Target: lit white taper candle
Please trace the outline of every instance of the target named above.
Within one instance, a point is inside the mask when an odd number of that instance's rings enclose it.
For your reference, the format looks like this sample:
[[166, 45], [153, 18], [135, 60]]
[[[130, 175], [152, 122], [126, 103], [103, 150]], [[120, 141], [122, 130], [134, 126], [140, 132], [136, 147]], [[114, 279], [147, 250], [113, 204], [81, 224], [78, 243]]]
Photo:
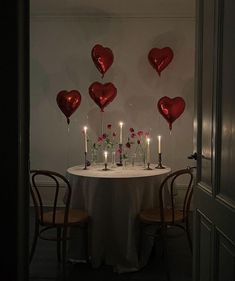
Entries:
[[150, 163], [150, 138], [148, 138], [146, 139], [147, 143], [147, 163]]
[[107, 163], [107, 158], [108, 152], [106, 151], [104, 151], [104, 161], [106, 165]]
[[158, 153], [161, 153], [161, 137], [159, 134], [158, 139]]
[[120, 127], [120, 137], [119, 144], [122, 144], [122, 132], [123, 122], [121, 122], [119, 123]]
[[84, 126], [84, 135], [85, 149], [86, 154], [87, 152], [87, 128], [88, 127]]

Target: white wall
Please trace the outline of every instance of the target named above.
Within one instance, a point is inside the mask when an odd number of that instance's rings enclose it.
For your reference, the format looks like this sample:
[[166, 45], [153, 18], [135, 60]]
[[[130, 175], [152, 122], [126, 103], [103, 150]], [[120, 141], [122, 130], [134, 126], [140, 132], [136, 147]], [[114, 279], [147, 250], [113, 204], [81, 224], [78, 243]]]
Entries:
[[[66, 11], [58, 5], [54, 11], [52, 5], [47, 9], [46, 2], [36, 1], [45, 5], [41, 8], [32, 1], [30, 30], [30, 97], [31, 101], [30, 132], [30, 168], [39, 168], [55, 170], [64, 174], [68, 167], [83, 163], [84, 144], [81, 130], [84, 125], [88, 125], [90, 135], [95, 136], [100, 132], [101, 116], [99, 108], [91, 99], [88, 93], [88, 88], [94, 81], [114, 83], [117, 88], [117, 98], [105, 108], [104, 117], [104, 123], [111, 123], [117, 127], [120, 120], [124, 121], [126, 133], [131, 126], [137, 129], [149, 130], [152, 138], [151, 148], [153, 161], [156, 161], [157, 134], [161, 134], [163, 138], [163, 163], [175, 169], [194, 164], [186, 158], [193, 150], [194, 81], [194, 58], [195, 46], [194, 37], [195, 33], [194, 1], [150, 1], [151, 5], [147, 5], [149, 1], [130, 1], [125, 10], [124, 2], [120, 5], [110, 5], [105, 9], [104, 1], [89, 1], [77, 10], [68, 4], [74, 1], [68, 1]], [[173, 123], [173, 131], [169, 134], [168, 124], [159, 113], [156, 106], [157, 102], [162, 96], [174, 97], [179, 96], [183, 97], [186, 103], [186, 108], [182, 116]], [[72, 116], [69, 132], [65, 117], [58, 107], [56, 101], [57, 92], [64, 89], [68, 90], [75, 89], [79, 90], [82, 96], [82, 101], [80, 106]], [[163, 71], [160, 78], [150, 65], [147, 58], [148, 52], [155, 47], [161, 48], [166, 46], [172, 47], [174, 54], [174, 58], [170, 65]], [[111, 48], [114, 54], [114, 63], [102, 79], [91, 58], [91, 50], [96, 43]], [[159, 11], [159, 2], [165, 3]], [[172, 2], [179, 4], [172, 9]], [[55, 5], [63, 2], [56, 1]]]

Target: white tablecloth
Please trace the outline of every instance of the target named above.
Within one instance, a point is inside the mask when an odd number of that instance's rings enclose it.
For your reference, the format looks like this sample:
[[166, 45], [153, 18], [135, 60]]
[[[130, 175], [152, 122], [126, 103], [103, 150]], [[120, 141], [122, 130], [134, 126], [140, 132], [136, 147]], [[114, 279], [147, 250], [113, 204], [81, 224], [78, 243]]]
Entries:
[[140, 261], [138, 260], [139, 228], [137, 216], [141, 209], [158, 206], [158, 193], [160, 184], [163, 178], [170, 172], [170, 168], [160, 169], [146, 170], [141, 167], [115, 167], [108, 171], [103, 171], [103, 166], [89, 167], [86, 171], [80, 166], [76, 166], [68, 169], [68, 175], [72, 188], [71, 208], [81, 208], [87, 210], [91, 218], [89, 233], [89, 253], [86, 253], [83, 240], [86, 236], [80, 237], [76, 237], [84, 235], [77, 230], [70, 234], [76, 239], [71, 239], [69, 250], [69, 255], [72, 260], [81, 260], [86, 258], [86, 254], [90, 256], [93, 267], [98, 267], [102, 264], [112, 265], [115, 271], [119, 273], [139, 270], [148, 261], [149, 251]]

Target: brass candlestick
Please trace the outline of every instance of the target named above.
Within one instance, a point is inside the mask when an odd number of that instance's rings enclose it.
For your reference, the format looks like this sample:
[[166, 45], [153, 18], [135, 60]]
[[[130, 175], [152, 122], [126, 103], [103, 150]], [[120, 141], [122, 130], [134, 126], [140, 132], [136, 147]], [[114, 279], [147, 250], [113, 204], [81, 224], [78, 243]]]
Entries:
[[105, 166], [106, 167], [102, 170], [105, 171], [111, 170], [107, 168], [107, 163], [104, 164]]
[[162, 166], [162, 160], [161, 153], [158, 153], [158, 165], [155, 167], [158, 169], [163, 169], [166, 167]]
[[116, 164], [119, 166], [123, 166], [122, 159], [123, 161], [123, 155], [122, 148], [122, 144], [119, 144], [119, 150], [120, 154], [119, 163]]
[[85, 163], [84, 170], [87, 170], [87, 152], [85, 152]]

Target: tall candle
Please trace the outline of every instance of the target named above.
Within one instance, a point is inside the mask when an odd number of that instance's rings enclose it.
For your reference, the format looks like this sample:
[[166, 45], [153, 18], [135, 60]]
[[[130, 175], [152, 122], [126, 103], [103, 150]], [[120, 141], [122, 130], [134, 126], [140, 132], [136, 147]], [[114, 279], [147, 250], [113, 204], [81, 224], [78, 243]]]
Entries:
[[120, 127], [120, 138], [119, 143], [122, 144], [122, 132], [123, 122], [121, 122], [119, 123]]
[[86, 154], [87, 152], [87, 128], [85, 125], [84, 130], [84, 135], [85, 149]]
[[161, 153], [161, 137], [159, 134], [158, 139], [158, 153]]
[[150, 138], [145, 139], [147, 140], [147, 163], [150, 163]]
[[107, 158], [108, 152], [106, 151], [104, 151], [104, 161], [106, 165], [107, 163]]

